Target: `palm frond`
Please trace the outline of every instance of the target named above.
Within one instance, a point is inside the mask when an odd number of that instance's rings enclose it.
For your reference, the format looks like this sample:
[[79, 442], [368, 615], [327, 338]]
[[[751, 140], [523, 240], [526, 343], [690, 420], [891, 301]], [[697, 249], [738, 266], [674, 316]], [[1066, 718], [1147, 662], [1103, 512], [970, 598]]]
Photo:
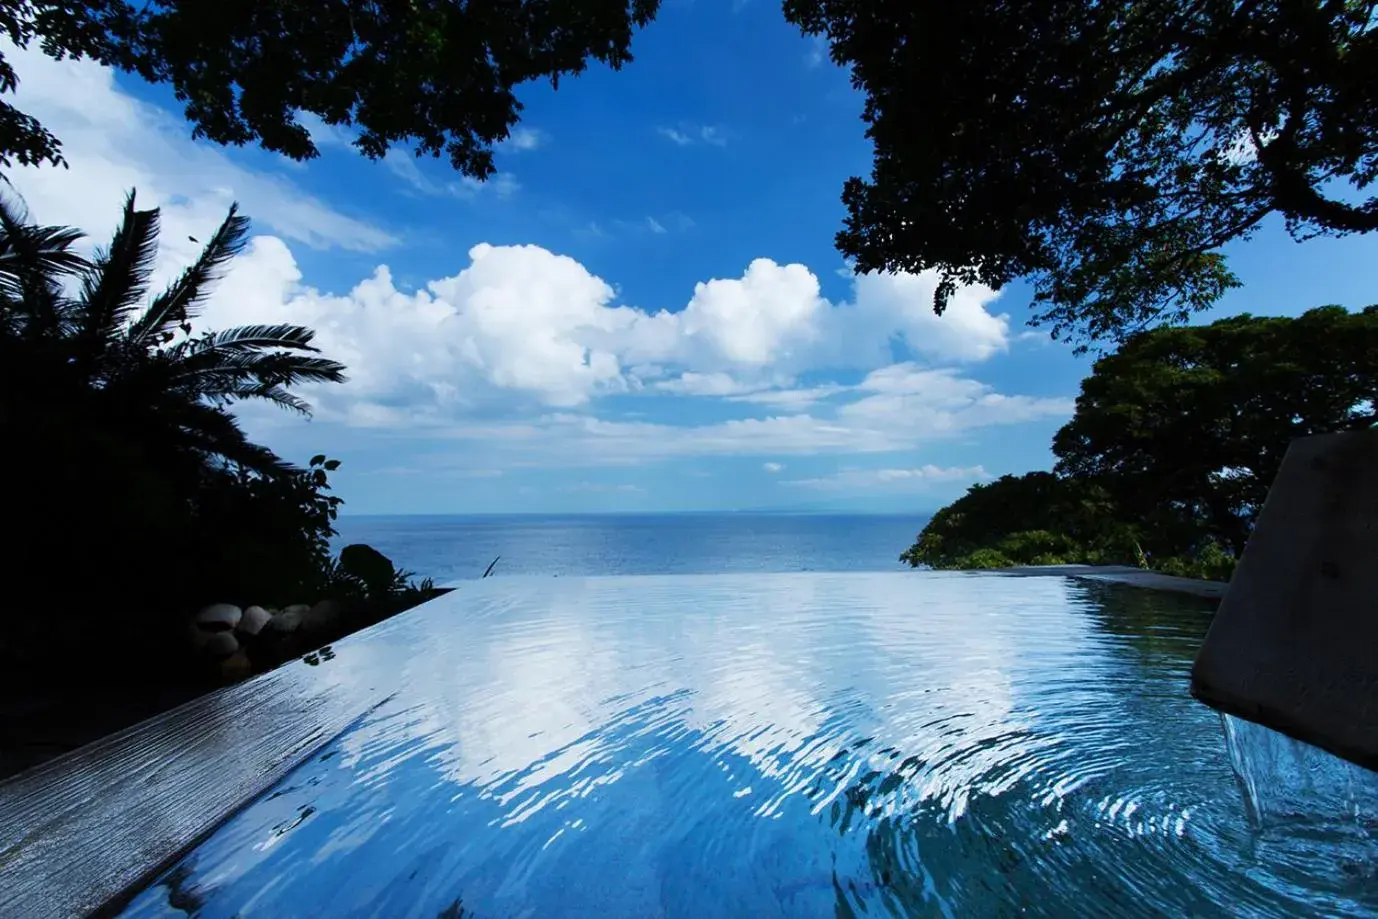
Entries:
[[231, 349], [206, 349], [189, 354], [176, 362], [173, 371], [180, 384], [213, 389], [214, 380], [251, 379], [264, 381], [277, 385], [291, 386], [306, 383], [345, 382], [345, 366], [333, 360], [285, 351], [270, 352], [246, 351]]
[[39, 262], [36, 266], [25, 265], [21, 267], [42, 267], [48, 272], [65, 274], [83, 267], [86, 261], [78, 254], [71, 251], [71, 247], [85, 235], [80, 230], [67, 227], [43, 227], [32, 224], [28, 213], [21, 203], [6, 195], [0, 195], [0, 273], [8, 273], [16, 267], [17, 260], [29, 257]]
[[277, 348], [319, 352], [311, 343], [315, 335], [315, 331], [302, 326], [286, 324], [242, 326], [208, 333], [198, 340], [198, 346], [211, 349], [248, 349]]
[[179, 399], [223, 407], [239, 401], [261, 399], [293, 412], [309, 417], [311, 408], [308, 402], [290, 391], [290, 387], [303, 383], [343, 381], [343, 367], [334, 361], [287, 351], [266, 353], [231, 349], [182, 350], [182, 356], [173, 356], [174, 349], [166, 349], [147, 361], [138, 379], [121, 380], [133, 392], [174, 392]]
[[311, 416], [311, 406], [307, 401], [281, 386], [262, 382], [240, 384], [225, 392], [223, 397], [226, 402], [253, 399], [265, 400], [287, 410], [306, 417]]
[[201, 403], [188, 403], [178, 411], [178, 424], [189, 446], [210, 458], [222, 458], [250, 470], [266, 473], [279, 473], [296, 471], [297, 467], [283, 459], [267, 448], [251, 442], [232, 414], [217, 406]]
[[209, 288], [220, 276], [225, 265], [243, 250], [246, 244], [249, 224], [248, 218], [238, 214], [238, 204], [232, 204], [226, 217], [195, 263], [187, 269], [161, 294], [156, 298], [145, 313], [130, 328], [130, 337], [132, 341], [145, 346], [157, 341], [162, 334], [195, 315], [209, 293]]
[[79, 230], [63, 227], [43, 227], [32, 225], [22, 204], [0, 194], [0, 325], [7, 331], [30, 338], [37, 338], [63, 332], [70, 322], [70, 305], [61, 292], [64, 278], [83, 269], [87, 263], [85, 259], [71, 248], [84, 236]]
[[135, 194], [132, 190], [126, 198], [123, 217], [107, 249], [98, 250], [92, 262], [80, 272], [81, 286], [77, 302], [76, 319], [84, 347], [93, 350], [122, 332], [129, 317], [144, 299], [156, 256], [159, 227], [159, 212], [157, 208], [140, 211], [135, 209]]

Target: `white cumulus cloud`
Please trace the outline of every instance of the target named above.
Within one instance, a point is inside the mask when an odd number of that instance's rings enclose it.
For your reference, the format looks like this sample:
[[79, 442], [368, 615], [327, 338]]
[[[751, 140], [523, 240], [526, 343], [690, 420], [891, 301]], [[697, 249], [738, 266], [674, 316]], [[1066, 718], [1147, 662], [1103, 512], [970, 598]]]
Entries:
[[[200, 247], [186, 236], [208, 233], [233, 198], [241, 201], [260, 232], [220, 285], [202, 320], [202, 328], [262, 322], [293, 322], [313, 327], [322, 352], [348, 365], [350, 382], [305, 393], [319, 408], [318, 419], [372, 430], [368, 436], [423, 436], [484, 447], [490, 469], [513, 463], [566, 464], [635, 463], [671, 457], [725, 455], [874, 454], [899, 451], [976, 428], [1067, 416], [1072, 401], [999, 392], [960, 369], [1010, 348], [1008, 317], [992, 312], [997, 292], [980, 286], [961, 287], [942, 318], [932, 314], [933, 275], [858, 275], [845, 299], [825, 298], [817, 274], [806, 265], [756, 258], [737, 275], [704, 279], [677, 302], [637, 305], [621, 302], [614, 286], [571, 257], [534, 245], [475, 245], [456, 255], [453, 273], [404, 290], [384, 263], [346, 289], [323, 290], [305, 280], [293, 249], [301, 246], [373, 252], [398, 242], [389, 232], [310, 195], [283, 175], [249, 171], [218, 147], [192, 142], [185, 122], [121, 92], [108, 71], [88, 62], [53, 62], [40, 54], [8, 50], [23, 80], [18, 100], [62, 137], [72, 169], [13, 169], [11, 178], [42, 222], [72, 224], [104, 237], [115, 222], [124, 190], [137, 185], [142, 203], [164, 207], [165, 272], [190, 260]], [[600, 417], [601, 398], [705, 399], [717, 413], [680, 423]], [[469, 182], [437, 184], [405, 154], [387, 158], [397, 177], [419, 192], [461, 197], [481, 191]], [[713, 142], [717, 131], [685, 125], [662, 133], [697, 143]], [[690, 228], [690, 218], [677, 214], [644, 223], [646, 231]], [[516, 188], [500, 176], [481, 190], [500, 196]], [[763, 468], [778, 473], [785, 465], [774, 458]], [[897, 348], [910, 358], [895, 364]]]
[[[653, 389], [668, 394], [723, 397], [797, 410], [826, 395], [855, 391], [865, 396], [851, 411], [882, 410], [884, 399], [912, 401], [965, 384], [964, 399], [979, 385], [946, 371], [924, 370], [908, 364], [879, 370], [857, 388], [826, 384], [801, 391], [784, 388], [796, 373], [827, 367], [869, 368], [889, 360], [887, 343], [911, 321], [890, 296], [875, 298], [873, 284], [859, 278], [855, 302], [834, 305], [820, 295], [818, 278], [801, 264], [780, 265], [766, 258], [753, 261], [740, 278], [701, 281], [681, 309], [652, 312], [617, 303], [613, 287], [575, 260], [536, 246], [474, 246], [462, 271], [410, 293], [398, 289], [385, 265], [345, 294], [331, 294], [305, 286], [289, 248], [275, 237], [259, 237], [226, 278], [204, 320], [211, 326], [289, 320], [318, 328], [321, 347], [350, 366], [353, 380], [344, 391], [354, 398], [443, 409], [480, 398], [490, 389], [510, 391], [555, 409], [582, 406], [601, 395]], [[1008, 329], [1003, 319], [983, 322], [979, 298], [971, 297], [966, 334], [950, 333], [950, 360], [973, 358], [1003, 346]], [[856, 339], [853, 351], [839, 350], [837, 339], [862, 314], [869, 318], [874, 339]], [[941, 354], [931, 341], [925, 353]]]

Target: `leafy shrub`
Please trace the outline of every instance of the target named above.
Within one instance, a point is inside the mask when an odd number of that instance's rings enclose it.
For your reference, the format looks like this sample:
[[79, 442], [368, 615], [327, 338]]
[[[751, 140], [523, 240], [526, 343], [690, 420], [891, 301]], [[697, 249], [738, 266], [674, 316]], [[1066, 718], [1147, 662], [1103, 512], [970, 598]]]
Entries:
[[993, 482], [975, 485], [963, 496], [934, 515], [914, 544], [899, 557], [913, 566], [926, 565], [935, 568], [989, 567], [972, 563], [975, 552], [992, 548], [1011, 565], [1056, 564], [1133, 564], [1137, 556], [1137, 529], [1119, 519], [1105, 490], [1094, 482], [1066, 479], [1043, 471], [1020, 476], [1005, 476]]
[[227, 468], [207, 481], [195, 500], [201, 548], [195, 591], [196, 602], [224, 601], [279, 606], [297, 602], [312, 602], [325, 592], [330, 582], [330, 544], [342, 499], [330, 493], [328, 473], [338, 468], [339, 462], [317, 454], [306, 468], [273, 473]]
[[1153, 560], [1150, 565], [1152, 569], [1165, 574], [1183, 577], [1228, 582], [1231, 578], [1238, 561], [1236, 557], [1213, 540], [1205, 544], [1197, 553], [1191, 556], [1176, 556]]
[[949, 566], [954, 568], [971, 569], [1004, 568], [1013, 566], [1017, 563], [995, 549], [983, 548], [960, 558], [959, 563]]

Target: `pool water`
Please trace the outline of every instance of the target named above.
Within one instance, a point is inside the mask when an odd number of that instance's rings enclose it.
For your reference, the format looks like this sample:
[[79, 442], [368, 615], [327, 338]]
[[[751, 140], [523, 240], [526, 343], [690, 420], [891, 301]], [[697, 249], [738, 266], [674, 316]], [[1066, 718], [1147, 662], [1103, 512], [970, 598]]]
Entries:
[[1208, 606], [1190, 598], [1053, 577], [1021, 578], [926, 572], [894, 573], [488, 579], [342, 642], [316, 663], [386, 688], [390, 698], [222, 827], [128, 905], [127, 916], [669, 917], [770, 916], [1364, 915], [1378, 910], [1376, 881], [1365, 869], [1325, 871], [1313, 860], [1282, 859], [1250, 825], [1217, 715], [1188, 697], [1188, 669], [1209, 622]]

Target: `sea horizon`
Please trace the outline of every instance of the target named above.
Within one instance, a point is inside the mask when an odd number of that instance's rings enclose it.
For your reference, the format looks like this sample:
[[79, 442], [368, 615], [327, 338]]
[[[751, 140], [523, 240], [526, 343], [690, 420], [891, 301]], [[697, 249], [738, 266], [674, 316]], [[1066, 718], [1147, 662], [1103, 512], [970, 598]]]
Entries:
[[787, 508], [747, 508], [743, 509], [552, 511], [457, 511], [435, 512], [349, 512], [342, 509], [339, 514], [340, 518], [362, 519], [367, 518], [549, 518], [711, 516], [797, 516], [820, 517], [875, 517], [879, 518], [916, 517], [926, 520], [933, 516], [935, 510], [899, 511]]
[[499, 560], [493, 575], [546, 574], [558, 576], [743, 572], [895, 570], [905, 567], [898, 559], [930, 517], [916, 512], [878, 513], [786, 510], [706, 511], [472, 514], [343, 514], [336, 522], [335, 549], [352, 542], [369, 544], [407, 571], [440, 584], [479, 578], [495, 558]]

